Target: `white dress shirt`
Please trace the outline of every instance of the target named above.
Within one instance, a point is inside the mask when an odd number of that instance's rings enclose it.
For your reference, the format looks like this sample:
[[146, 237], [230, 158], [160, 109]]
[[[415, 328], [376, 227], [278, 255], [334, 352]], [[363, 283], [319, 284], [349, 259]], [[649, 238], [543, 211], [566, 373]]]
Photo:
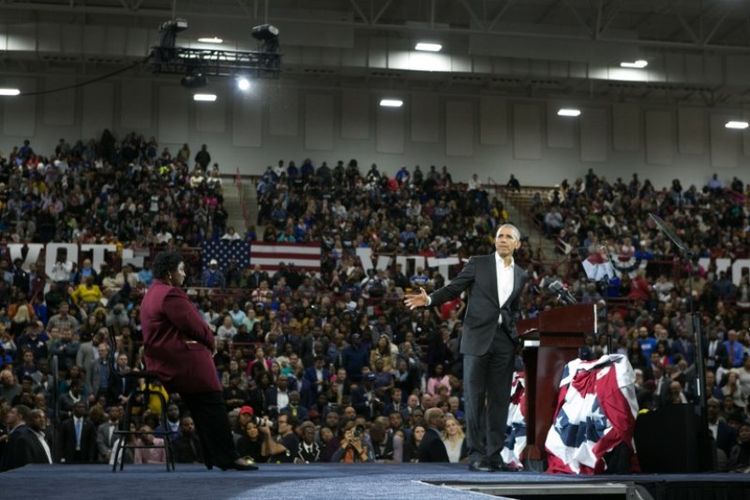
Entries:
[[277, 390], [277, 408], [280, 410], [287, 407], [289, 404], [289, 399], [288, 392], [283, 392], [279, 390], [278, 392]]
[[[502, 307], [508, 299], [512, 293], [514, 285], [514, 261], [512, 257], [510, 264], [506, 266], [503, 260], [496, 251], [495, 258], [497, 273], [497, 278], [498, 298], [500, 307]], [[498, 319], [498, 324], [502, 324], [502, 315], [500, 315]]]
[[32, 429], [32, 431], [39, 441], [41, 445], [45, 451], [49, 465], [53, 463], [50, 449], [46, 441], [44, 433], [40, 431], [39, 432]]

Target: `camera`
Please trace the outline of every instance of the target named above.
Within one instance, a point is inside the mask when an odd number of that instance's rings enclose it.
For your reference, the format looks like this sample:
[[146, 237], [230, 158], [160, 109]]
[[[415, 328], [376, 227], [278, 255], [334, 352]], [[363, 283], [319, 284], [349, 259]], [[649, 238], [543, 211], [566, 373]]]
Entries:
[[356, 425], [358, 426], [355, 426], [352, 432], [353, 437], [358, 438], [360, 438], [365, 432], [365, 427], [361, 425]]
[[269, 419], [269, 418], [265, 416], [261, 417], [253, 416], [252, 420], [251, 420], [256, 426], [261, 427], [272, 427], [272, 423]]

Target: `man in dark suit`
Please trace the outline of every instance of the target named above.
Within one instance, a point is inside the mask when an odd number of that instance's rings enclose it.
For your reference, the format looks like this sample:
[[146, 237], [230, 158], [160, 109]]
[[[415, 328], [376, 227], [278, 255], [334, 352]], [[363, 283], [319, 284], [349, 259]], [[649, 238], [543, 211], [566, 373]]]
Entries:
[[153, 269], [154, 281], [143, 298], [140, 313], [144, 345], [144, 356], [147, 369], [157, 375], [169, 392], [179, 392], [196, 425], [206, 465], [209, 469], [216, 465], [222, 469], [255, 470], [256, 466], [240, 458], [235, 450], [225, 402], [213, 359], [215, 344], [213, 333], [181, 287], [186, 276], [183, 258], [177, 252], [161, 252], [154, 258]]
[[115, 370], [109, 370], [109, 378], [107, 390], [107, 402], [111, 405], [126, 405], [129, 397], [135, 389], [137, 380], [133, 377], [129, 376], [130, 370], [128, 355], [123, 352], [117, 355]]
[[288, 377], [280, 376], [277, 381], [276, 385], [270, 386], [265, 392], [265, 398], [267, 406], [264, 410], [274, 419], [280, 412], [282, 410], [288, 406], [290, 393]]
[[195, 425], [191, 417], [186, 416], [181, 419], [180, 425], [181, 433], [173, 442], [173, 448], [175, 456], [176, 463], [203, 463], [204, 461], [199, 437], [195, 431]]
[[710, 398], [707, 403], [708, 426], [715, 440], [717, 448], [724, 452], [726, 459], [730, 454], [732, 446], [736, 443], [737, 434], [735, 429], [724, 421], [724, 419], [719, 418], [720, 408], [720, 404], [718, 400]]
[[99, 462], [109, 463], [113, 447], [117, 438], [115, 431], [119, 429], [120, 421], [123, 416], [123, 407], [120, 405], [112, 405], [108, 412], [108, 420], [100, 424], [97, 430], [97, 435], [96, 439], [99, 458]]
[[315, 356], [314, 365], [305, 369], [303, 379], [303, 388], [306, 393], [305, 401], [308, 406], [317, 401], [319, 395], [325, 392], [329, 386], [330, 374], [328, 370], [325, 366], [325, 358], [322, 356]]
[[471, 290], [465, 316], [460, 351], [464, 356], [465, 413], [469, 456], [469, 469], [475, 471], [504, 470], [500, 455], [504, 442], [516, 346], [519, 341], [516, 324], [520, 316], [520, 297], [528, 278], [526, 272], [514, 263], [513, 252], [521, 246], [519, 229], [510, 224], [502, 224], [495, 233], [495, 252], [489, 255], [472, 257], [451, 283], [429, 295], [422, 288], [420, 294], [407, 296], [404, 303], [412, 309], [424, 306], [436, 307], [459, 296], [464, 290]]
[[419, 462], [449, 462], [449, 458], [444, 444], [442, 440], [442, 431], [444, 427], [445, 419], [443, 412], [440, 408], [429, 408], [425, 414], [425, 420], [427, 428], [418, 450]]
[[61, 458], [61, 462], [69, 464], [74, 463], [95, 463], [97, 454], [96, 439], [96, 430], [94, 425], [90, 420], [86, 418], [87, 410], [85, 402], [81, 400], [74, 404], [72, 416], [60, 424], [59, 441], [59, 455]]
[[261, 266], [259, 264], [254, 267], [252, 273], [248, 276], [247, 283], [247, 288], [251, 290], [257, 289], [262, 281], [268, 281], [269, 279], [268, 273], [262, 270]]
[[[30, 463], [51, 463], [51, 454], [47, 453], [36, 434], [35, 429], [38, 425], [33, 428], [27, 425], [27, 421], [31, 422], [34, 418], [32, 410], [23, 405], [18, 405], [9, 410], [6, 415], [5, 422], [9, 431], [7, 443], [0, 458], [0, 472], [22, 467]], [[41, 426], [44, 426], [44, 416], [42, 412], [36, 412], [37, 417], [41, 416], [42, 420]]]

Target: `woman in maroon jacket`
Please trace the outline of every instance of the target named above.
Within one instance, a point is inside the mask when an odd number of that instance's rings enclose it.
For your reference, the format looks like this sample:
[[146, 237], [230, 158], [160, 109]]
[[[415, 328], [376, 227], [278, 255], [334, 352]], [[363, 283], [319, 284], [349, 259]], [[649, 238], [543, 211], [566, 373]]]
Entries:
[[184, 263], [178, 252], [161, 252], [155, 258], [152, 268], [154, 280], [141, 302], [140, 314], [144, 343], [146, 368], [156, 374], [170, 392], [178, 392], [188, 408], [195, 423], [203, 450], [206, 466], [210, 469], [214, 464], [222, 469], [255, 470], [255, 465], [239, 458], [234, 446], [222, 389], [213, 360], [215, 345], [214, 337], [209, 327], [180, 287], [185, 279]]

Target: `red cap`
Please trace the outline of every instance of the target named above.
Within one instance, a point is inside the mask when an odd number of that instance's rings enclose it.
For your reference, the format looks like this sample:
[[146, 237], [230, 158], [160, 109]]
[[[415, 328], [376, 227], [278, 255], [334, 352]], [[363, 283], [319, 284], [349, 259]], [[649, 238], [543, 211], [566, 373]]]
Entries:
[[252, 407], [247, 405], [240, 407], [240, 411], [239, 413], [240, 415], [245, 414], [254, 415], [254, 411]]

